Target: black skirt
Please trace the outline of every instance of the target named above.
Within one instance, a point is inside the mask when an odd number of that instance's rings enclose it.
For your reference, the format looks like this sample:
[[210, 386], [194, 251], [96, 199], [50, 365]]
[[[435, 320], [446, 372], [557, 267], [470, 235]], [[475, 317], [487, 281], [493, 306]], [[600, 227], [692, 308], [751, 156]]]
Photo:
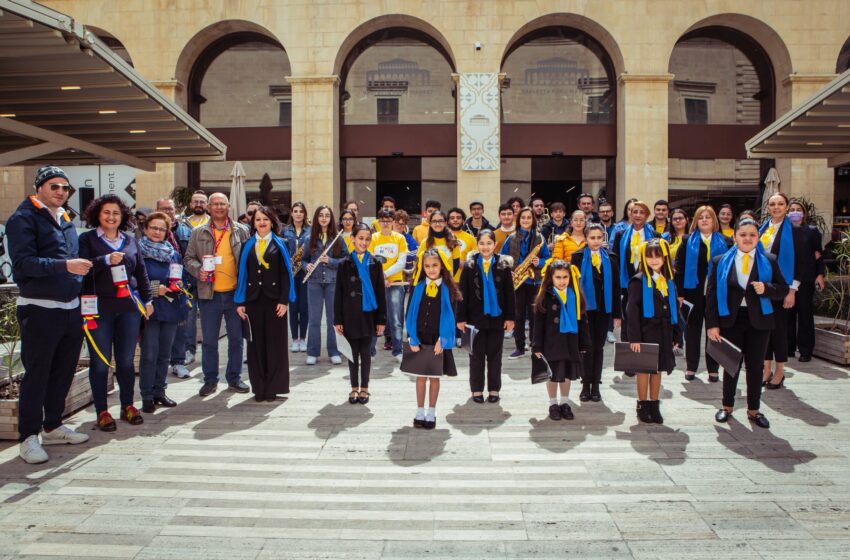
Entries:
[[576, 380], [581, 378], [583, 371], [583, 362], [580, 360], [576, 361], [566, 360], [560, 360], [549, 363], [552, 374], [551, 381], [559, 383], [569, 380]]
[[[448, 349], [449, 350], [443, 349], [443, 375], [450, 377], [455, 377], [458, 375], [452, 350]], [[435, 345], [439, 339], [439, 334], [421, 333], [419, 337], [421, 344]], [[430, 376], [421, 376], [425, 378]]]

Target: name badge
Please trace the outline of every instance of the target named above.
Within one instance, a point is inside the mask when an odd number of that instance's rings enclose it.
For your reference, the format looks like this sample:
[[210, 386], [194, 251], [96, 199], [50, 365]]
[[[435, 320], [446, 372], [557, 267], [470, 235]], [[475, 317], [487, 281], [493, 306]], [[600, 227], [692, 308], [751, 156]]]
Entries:
[[173, 263], [169, 265], [169, 279], [181, 279], [183, 272], [183, 266], [177, 263]]
[[113, 283], [127, 283], [128, 279], [125, 266], [123, 264], [114, 266], [111, 267], [111, 274]]
[[221, 265], [222, 263], [222, 256], [220, 255], [216, 255], [214, 261], [215, 265]]
[[81, 313], [83, 316], [98, 315], [98, 300], [97, 296], [89, 295], [87, 296], [81, 296]]

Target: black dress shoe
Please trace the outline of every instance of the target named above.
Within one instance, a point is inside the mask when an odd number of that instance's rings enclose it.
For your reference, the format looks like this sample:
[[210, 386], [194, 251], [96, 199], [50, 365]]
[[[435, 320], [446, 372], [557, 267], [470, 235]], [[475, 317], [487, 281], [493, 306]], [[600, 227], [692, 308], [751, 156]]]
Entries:
[[266, 402], [274, 402], [276, 399], [276, 395], [271, 395], [265, 397]]
[[484, 396], [482, 395], [475, 395], [471, 397], [473, 402], [481, 404], [485, 402]]
[[575, 418], [570, 406], [566, 403], [560, 404], [560, 409], [561, 417], [566, 420], [572, 420]]
[[663, 418], [660, 412], [660, 401], [656, 400], [657, 401], [648, 401], [649, 405], [649, 413], [652, 423], [663, 424]]
[[685, 376], [685, 380], [689, 381], [693, 381], [694, 380], [696, 376], [695, 372], [686, 372]]
[[162, 395], [154, 398], [154, 403], [169, 408], [178, 406], [176, 402], [171, 399], [166, 395]]
[[715, 383], [719, 381], [719, 373], [715, 374], [709, 374], [708, 378], [709, 382]]
[[720, 423], [726, 423], [732, 415], [731, 412], [724, 409], [719, 409], [715, 415], [715, 420]]
[[588, 384], [583, 384], [582, 389], [580, 393], [579, 398], [581, 402], [586, 402], [590, 400], [590, 388]]
[[217, 391], [218, 386], [217, 382], [212, 382], [208, 383], [204, 383], [198, 394], [202, 397], [205, 397], [211, 395]]
[[356, 391], [351, 391], [349, 396], [348, 401], [351, 404], [357, 404], [358, 402], [358, 391], [354, 390]]
[[497, 403], [501, 400], [499, 395], [494, 395], [490, 394], [487, 398], [487, 402], [490, 403]]
[[414, 418], [413, 425], [414, 428], [418, 428], [423, 429], [425, 428], [425, 421], [424, 419], [420, 419]]
[[250, 390], [249, 386], [240, 380], [239, 382], [233, 383], [228, 384], [229, 389], [235, 392], [240, 393], [246, 393]]
[[552, 404], [549, 408], [549, 418], [556, 421], [560, 421], [562, 419], [561, 410], [558, 404]]
[[754, 415], [747, 414], [748, 418], [750, 422], [762, 428], [768, 429], [771, 426], [768, 420], [762, 413], [758, 413]]
[[767, 383], [766, 388], [770, 390], [774, 390], [782, 388], [784, 388], [784, 378], [785, 380], [784, 374], [783, 376], [779, 383], [777, 384], [770, 382]]
[[637, 416], [640, 422], [649, 423], [654, 423], [654, 421], [651, 412], [651, 401], [646, 401], [642, 400], [637, 402], [636, 410]]
[[798, 359], [799, 362], [810, 362], [812, 358], [812, 356], [810, 355], [801, 355]]
[[636, 374], [636, 372], [628, 371], [623, 374], [627, 377], [634, 377]]
[[358, 403], [363, 405], [368, 404], [368, 403], [370, 399], [370, 392], [361, 390], [358, 397], [357, 401]]
[[264, 399], [264, 397], [258, 394], [255, 394], [254, 397], [255, 401], [258, 402], [262, 402]]
[[601, 402], [601, 395], [599, 390], [599, 386], [596, 382], [591, 386], [590, 399], [593, 402]]
[[423, 428], [427, 430], [433, 430], [436, 426], [436, 420], [424, 420], [423, 423]]
[[155, 404], [153, 400], [143, 400], [142, 403], [143, 403], [142, 410], [143, 412], [148, 413], [154, 413], [156, 409], [156, 408]]

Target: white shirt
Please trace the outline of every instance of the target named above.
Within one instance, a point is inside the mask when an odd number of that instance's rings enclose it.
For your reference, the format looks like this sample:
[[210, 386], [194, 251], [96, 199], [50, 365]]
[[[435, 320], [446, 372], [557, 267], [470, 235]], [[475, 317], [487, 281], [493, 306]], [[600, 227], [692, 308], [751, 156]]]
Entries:
[[431, 279], [426, 277], [426, 287], [430, 284], [435, 283], [438, 287], [441, 286], [442, 282], [442, 278], [439, 278], [435, 280], [431, 280]]
[[[745, 253], [739, 250], [735, 257], [735, 270], [739, 286], [746, 292], [746, 286], [753, 269], [756, 265], [756, 256], [757, 250], [753, 249], [750, 253]], [[743, 255], [749, 255], [749, 272], [745, 273], [743, 269]], [[747, 306], [745, 297], [742, 298], [741, 306], [743, 307]]]

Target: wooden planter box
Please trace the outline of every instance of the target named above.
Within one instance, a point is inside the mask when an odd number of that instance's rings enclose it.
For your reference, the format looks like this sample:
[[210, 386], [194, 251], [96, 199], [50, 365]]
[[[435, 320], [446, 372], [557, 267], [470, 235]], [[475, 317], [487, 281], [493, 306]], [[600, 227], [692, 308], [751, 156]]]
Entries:
[[[816, 318], [815, 325], [815, 341], [813, 353], [816, 356], [838, 364], [845, 365], [850, 364], [850, 335], [846, 335], [825, 329], [834, 323], [830, 320]], [[844, 323], [838, 322], [839, 325]]]
[[[67, 417], [92, 403], [93, 399], [88, 376], [88, 367], [80, 370], [75, 374], [67, 396], [63, 417]], [[0, 440], [17, 440], [19, 436], [18, 429], [18, 400], [0, 400]], [[107, 385], [108, 393], [114, 389], [114, 376], [110, 368]]]

